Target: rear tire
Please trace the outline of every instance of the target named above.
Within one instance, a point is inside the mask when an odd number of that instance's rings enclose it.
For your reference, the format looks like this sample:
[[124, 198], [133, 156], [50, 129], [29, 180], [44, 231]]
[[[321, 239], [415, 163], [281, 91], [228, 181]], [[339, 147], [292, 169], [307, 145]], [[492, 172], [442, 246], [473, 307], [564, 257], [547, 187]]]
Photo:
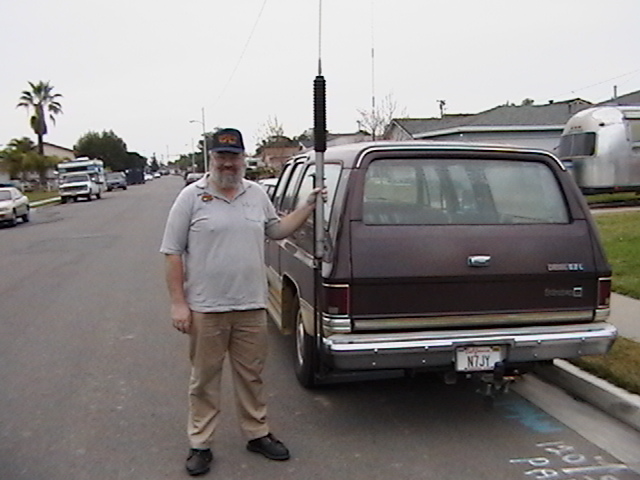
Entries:
[[27, 209], [24, 215], [20, 216], [24, 224], [25, 223], [29, 222], [30, 218], [30, 209], [28, 206]]
[[312, 388], [316, 386], [317, 356], [315, 350], [315, 339], [305, 331], [304, 325], [298, 299], [296, 297], [295, 306], [295, 332], [294, 367], [296, 376], [299, 383], [306, 388]]
[[97, 193], [96, 196], [97, 199], [101, 199], [101, 193]]
[[14, 209], [13, 213], [13, 217], [8, 221], [8, 225], [11, 227], [13, 227], [17, 225], [17, 213]]

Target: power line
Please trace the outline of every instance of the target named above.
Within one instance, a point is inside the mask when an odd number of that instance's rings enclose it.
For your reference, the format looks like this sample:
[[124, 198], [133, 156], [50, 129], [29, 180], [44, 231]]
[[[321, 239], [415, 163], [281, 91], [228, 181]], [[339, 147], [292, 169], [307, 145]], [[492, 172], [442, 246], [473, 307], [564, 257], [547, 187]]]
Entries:
[[256, 28], [261, 17], [267, 2], [267, 0], [264, 0], [260, 10], [245, 44], [232, 72], [229, 77], [228, 80], [220, 92], [220, 93], [214, 103], [214, 106], [217, 105], [220, 100], [231, 82], [245, 54], [249, 44], [254, 34]]
[[640, 69], [636, 69], [636, 70], [614, 77], [586, 86], [576, 89], [574, 89], [558, 95], [553, 96], [556, 97], [561, 97], [569, 93], [574, 93], [590, 88], [604, 84], [612, 81], [621, 78], [640, 72]]

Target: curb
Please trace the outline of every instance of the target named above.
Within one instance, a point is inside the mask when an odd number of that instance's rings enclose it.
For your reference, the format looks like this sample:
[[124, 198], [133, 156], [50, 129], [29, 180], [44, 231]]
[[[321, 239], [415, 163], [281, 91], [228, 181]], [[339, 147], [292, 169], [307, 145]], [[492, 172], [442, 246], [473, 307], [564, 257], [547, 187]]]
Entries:
[[60, 201], [60, 197], [53, 197], [51, 198], [35, 202], [31, 202], [30, 205], [32, 207], [36, 207], [51, 203], [58, 202]]
[[598, 408], [635, 429], [640, 431], [640, 395], [633, 394], [585, 371], [564, 360], [554, 359], [553, 364], [538, 366], [535, 370], [535, 374], [542, 379], [555, 385], [572, 395]]

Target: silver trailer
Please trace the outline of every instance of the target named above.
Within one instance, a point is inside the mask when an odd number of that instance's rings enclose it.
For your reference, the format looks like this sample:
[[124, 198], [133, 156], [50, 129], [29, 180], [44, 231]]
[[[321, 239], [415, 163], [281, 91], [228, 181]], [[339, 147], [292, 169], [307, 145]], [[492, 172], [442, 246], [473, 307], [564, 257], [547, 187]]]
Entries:
[[580, 189], [586, 194], [629, 191], [640, 192], [640, 106], [602, 106], [582, 110], [569, 119], [563, 131], [560, 142], [559, 158], [572, 173]]

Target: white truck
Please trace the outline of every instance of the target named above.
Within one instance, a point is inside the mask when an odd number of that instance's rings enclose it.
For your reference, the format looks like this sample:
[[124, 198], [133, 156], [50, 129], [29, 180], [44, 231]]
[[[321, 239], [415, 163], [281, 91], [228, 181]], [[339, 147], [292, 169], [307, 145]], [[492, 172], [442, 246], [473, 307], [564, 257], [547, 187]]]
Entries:
[[81, 157], [71, 161], [64, 162], [57, 165], [59, 194], [61, 199], [61, 203], [65, 203], [70, 200], [76, 201], [80, 198], [85, 198], [90, 202], [94, 196], [99, 200], [106, 187], [106, 181], [103, 161], [98, 159], [90, 159], [87, 157]]

